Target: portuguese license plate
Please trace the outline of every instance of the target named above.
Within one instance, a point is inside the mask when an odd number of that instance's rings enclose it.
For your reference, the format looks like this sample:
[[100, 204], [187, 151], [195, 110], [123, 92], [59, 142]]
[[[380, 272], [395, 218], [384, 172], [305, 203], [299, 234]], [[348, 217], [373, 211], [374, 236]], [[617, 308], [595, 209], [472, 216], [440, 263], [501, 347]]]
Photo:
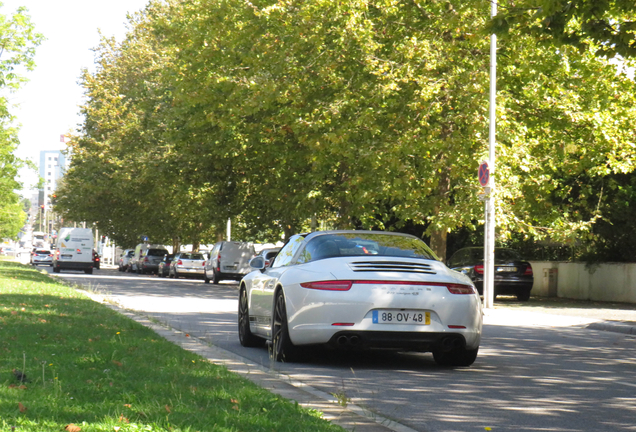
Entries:
[[424, 312], [416, 310], [374, 310], [372, 313], [372, 322], [378, 324], [411, 324], [430, 325], [430, 312]]

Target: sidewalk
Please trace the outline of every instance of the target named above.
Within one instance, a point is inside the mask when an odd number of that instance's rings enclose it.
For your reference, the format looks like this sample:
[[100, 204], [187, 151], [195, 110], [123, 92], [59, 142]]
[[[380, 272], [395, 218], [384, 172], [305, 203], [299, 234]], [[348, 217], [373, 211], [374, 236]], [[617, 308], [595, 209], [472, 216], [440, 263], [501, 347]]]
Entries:
[[566, 327], [577, 326], [594, 330], [607, 331], [627, 334], [636, 336], [636, 304], [611, 303], [552, 298], [533, 297], [529, 302], [525, 303], [506, 298], [495, 301], [493, 309], [484, 309], [484, 324], [489, 325]]

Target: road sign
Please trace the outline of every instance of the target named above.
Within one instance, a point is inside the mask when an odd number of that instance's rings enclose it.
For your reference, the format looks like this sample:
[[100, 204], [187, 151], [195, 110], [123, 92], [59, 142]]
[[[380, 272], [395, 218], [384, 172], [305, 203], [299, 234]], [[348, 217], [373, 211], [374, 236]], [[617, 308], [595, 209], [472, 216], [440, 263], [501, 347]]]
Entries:
[[484, 161], [479, 165], [478, 176], [479, 182], [482, 187], [484, 187], [488, 185], [490, 176], [488, 162]]

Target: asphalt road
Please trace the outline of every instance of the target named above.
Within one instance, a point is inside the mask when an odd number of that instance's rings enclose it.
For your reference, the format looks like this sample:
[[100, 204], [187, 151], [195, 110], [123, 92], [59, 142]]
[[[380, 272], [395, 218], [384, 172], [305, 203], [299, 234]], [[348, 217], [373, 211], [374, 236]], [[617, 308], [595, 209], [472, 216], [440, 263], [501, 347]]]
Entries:
[[[226, 282], [215, 285], [196, 280], [176, 280], [122, 273], [104, 269], [89, 276], [82, 273], [62, 272], [59, 277], [106, 295], [115, 302], [254, 362], [277, 371], [326, 393], [342, 395], [356, 404], [417, 431], [533, 431], [635, 431], [636, 425], [636, 337], [621, 333], [593, 330], [587, 324], [603, 318], [555, 313], [556, 307], [545, 304], [533, 307], [506, 300], [496, 303], [497, 309], [486, 316], [479, 357], [471, 368], [438, 368], [430, 354], [345, 354], [317, 352], [305, 363], [291, 364], [271, 363], [266, 348], [242, 348], [238, 342], [236, 319], [238, 284]], [[636, 311], [620, 309], [622, 320], [636, 319]]]

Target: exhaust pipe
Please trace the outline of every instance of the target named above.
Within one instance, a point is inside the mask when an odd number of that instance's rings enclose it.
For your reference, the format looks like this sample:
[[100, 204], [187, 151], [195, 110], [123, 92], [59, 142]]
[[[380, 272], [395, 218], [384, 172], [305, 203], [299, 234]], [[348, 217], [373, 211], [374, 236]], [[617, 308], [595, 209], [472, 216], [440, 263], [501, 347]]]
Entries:
[[350, 337], [349, 342], [352, 346], [354, 346], [358, 344], [359, 342], [360, 341], [358, 336], [356, 335], [354, 335]]
[[347, 337], [348, 336], [342, 336], [338, 337], [336, 343], [337, 341], [337, 344], [342, 346], [348, 344], [349, 341]]

